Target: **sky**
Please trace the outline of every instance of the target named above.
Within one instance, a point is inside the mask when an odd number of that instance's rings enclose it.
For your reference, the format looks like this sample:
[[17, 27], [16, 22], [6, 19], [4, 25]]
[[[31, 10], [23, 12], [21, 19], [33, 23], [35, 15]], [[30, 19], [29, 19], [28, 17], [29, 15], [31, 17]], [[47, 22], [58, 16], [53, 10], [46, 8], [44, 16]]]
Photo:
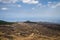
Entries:
[[60, 23], [60, 0], [0, 0], [0, 20], [11, 21], [9, 22], [14, 22], [18, 21], [19, 22], [28, 20], [33, 21], [38, 21], [49, 22]]

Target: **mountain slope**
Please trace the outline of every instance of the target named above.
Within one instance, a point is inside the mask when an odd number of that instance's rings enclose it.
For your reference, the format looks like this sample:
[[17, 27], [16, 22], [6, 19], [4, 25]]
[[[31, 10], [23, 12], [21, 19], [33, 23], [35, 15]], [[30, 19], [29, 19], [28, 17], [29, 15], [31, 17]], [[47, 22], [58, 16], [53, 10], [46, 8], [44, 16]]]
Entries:
[[[38, 23], [14, 23], [15, 24], [9, 25], [8, 27], [7, 25], [0, 25], [0, 38], [1, 40], [8, 40], [9, 38], [10, 40], [59, 40], [60, 39], [60, 30], [54, 30], [51, 27], [54, 27], [54, 25], [53, 26], [50, 26], [50, 27], [49, 26], [47, 26], [47, 24], [44, 25], [44, 24], [42, 25], [42, 24], [38, 24]], [[60, 26], [57, 25], [57, 27], [60, 27]], [[51, 25], [50, 23], [49, 25]], [[49, 27], [49, 28], [48, 27]]]

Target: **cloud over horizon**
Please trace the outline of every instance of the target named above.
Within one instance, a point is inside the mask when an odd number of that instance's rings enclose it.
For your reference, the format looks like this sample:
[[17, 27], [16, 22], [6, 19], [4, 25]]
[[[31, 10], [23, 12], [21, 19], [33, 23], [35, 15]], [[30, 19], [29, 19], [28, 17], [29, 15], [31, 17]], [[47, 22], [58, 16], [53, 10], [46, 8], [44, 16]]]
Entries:
[[4, 7], [2, 8], [0, 9], [2, 10], [8, 10], [8, 8]]
[[[15, 3], [16, 5], [17, 2], [21, 2], [25, 4], [38, 4], [35, 6], [42, 7], [46, 7], [53, 8], [60, 7], [60, 2], [56, 2], [48, 1], [47, 4], [44, 4], [40, 2], [42, 0], [0, 0], [0, 2], [5, 3], [9, 3], [7, 4], [11, 3]], [[23, 5], [18, 5], [16, 6], [21, 7]]]
[[40, 2], [37, 0], [22, 0], [23, 3], [34, 4], [36, 4]]
[[50, 21], [54, 20], [58, 21], [56, 20], [60, 20], [59, 17], [60, 19], [60, 0], [0, 0], [0, 19], [6, 20], [9, 21], [13, 19], [15, 19], [13, 21], [18, 19], [21, 20], [33, 20], [34, 22], [34, 18], [36, 20], [44, 19], [42, 20], [48, 20], [48, 22], [50, 18]]
[[0, 2], [5, 3], [15, 3], [20, 1], [24, 3], [31, 4], [36, 4], [40, 2], [37, 0], [0, 0]]

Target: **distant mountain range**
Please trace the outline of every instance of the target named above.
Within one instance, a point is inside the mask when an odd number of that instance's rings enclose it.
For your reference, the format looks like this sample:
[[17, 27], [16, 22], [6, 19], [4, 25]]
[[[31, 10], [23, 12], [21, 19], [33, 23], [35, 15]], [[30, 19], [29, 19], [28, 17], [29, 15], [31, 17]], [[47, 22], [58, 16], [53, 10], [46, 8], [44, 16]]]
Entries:
[[14, 22], [9, 22], [1, 20], [0, 21], [0, 25], [11, 24]]

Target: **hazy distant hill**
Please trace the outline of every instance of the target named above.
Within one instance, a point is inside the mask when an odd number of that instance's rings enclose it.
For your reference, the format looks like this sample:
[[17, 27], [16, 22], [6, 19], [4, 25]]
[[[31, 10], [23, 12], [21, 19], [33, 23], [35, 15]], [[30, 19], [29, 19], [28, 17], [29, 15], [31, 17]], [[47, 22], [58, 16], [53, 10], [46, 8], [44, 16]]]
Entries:
[[[3, 25], [5, 24], [1, 25], [0, 26], [0, 40], [60, 40], [60, 31], [59, 28], [60, 30], [60, 25], [58, 24], [48, 24], [42, 23], [44, 24], [35, 22], [30, 22], [26, 21], [28, 22], [15, 23], [8, 26], [9, 25]], [[5, 23], [6, 23], [6, 22], [5, 21]]]
[[1, 20], [0, 21], [0, 25], [1, 25], [5, 24], [3, 25], [9, 24], [13, 24], [13, 22], [8, 22]]

